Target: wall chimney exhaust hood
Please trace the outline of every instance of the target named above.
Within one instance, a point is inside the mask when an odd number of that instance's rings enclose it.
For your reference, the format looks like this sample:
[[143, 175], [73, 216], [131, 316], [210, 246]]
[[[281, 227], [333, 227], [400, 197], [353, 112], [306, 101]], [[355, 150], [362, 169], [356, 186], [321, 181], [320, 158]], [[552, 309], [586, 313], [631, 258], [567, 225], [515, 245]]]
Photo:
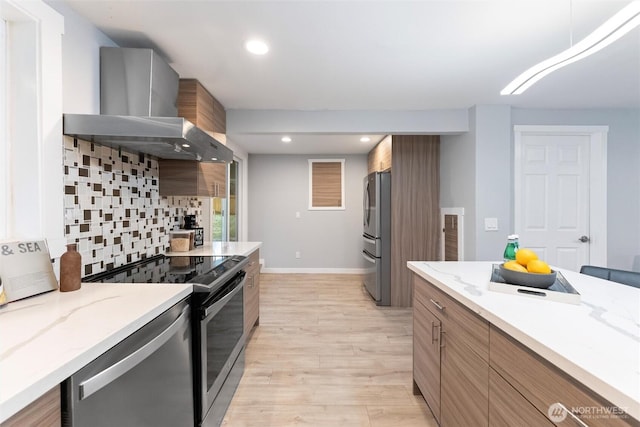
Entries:
[[184, 118], [178, 117], [176, 106], [179, 78], [176, 72], [151, 49], [101, 47], [100, 52], [100, 73], [101, 100], [100, 115], [76, 114], [63, 114], [63, 133], [69, 136], [124, 150], [152, 155], [162, 159], [193, 160], [205, 162], [232, 162], [234, 153], [219, 141]]

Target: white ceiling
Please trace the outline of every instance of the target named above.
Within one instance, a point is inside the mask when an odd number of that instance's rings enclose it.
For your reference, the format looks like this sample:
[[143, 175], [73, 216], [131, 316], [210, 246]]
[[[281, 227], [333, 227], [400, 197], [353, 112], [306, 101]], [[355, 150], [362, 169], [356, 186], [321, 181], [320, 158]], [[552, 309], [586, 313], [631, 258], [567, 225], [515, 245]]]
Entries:
[[[63, 0], [123, 47], [150, 47], [157, 50], [183, 78], [197, 78], [228, 109], [305, 110], [413, 110], [464, 108], [480, 104], [509, 104], [521, 107], [548, 108], [640, 108], [640, 29], [636, 29], [614, 44], [594, 55], [551, 74], [522, 95], [503, 97], [498, 93], [506, 84], [528, 67], [569, 47], [571, 37], [577, 42], [627, 4], [629, 0], [565, 0], [321, 1], [210, 1], [129, 1]], [[243, 135], [232, 138], [250, 152], [282, 152], [282, 143], [272, 135]], [[366, 147], [342, 144], [343, 136], [316, 135], [295, 150], [318, 152], [328, 147], [341, 147], [366, 153]], [[242, 47], [249, 37], [260, 37], [269, 43], [271, 51], [263, 57], [250, 56]], [[293, 143], [284, 151], [295, 152]]]

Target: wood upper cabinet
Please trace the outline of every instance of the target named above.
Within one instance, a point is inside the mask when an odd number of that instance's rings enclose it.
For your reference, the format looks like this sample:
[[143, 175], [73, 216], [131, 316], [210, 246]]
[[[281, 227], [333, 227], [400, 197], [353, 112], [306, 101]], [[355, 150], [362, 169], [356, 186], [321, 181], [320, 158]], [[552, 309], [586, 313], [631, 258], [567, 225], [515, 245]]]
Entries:
[[162, 196], [185, 196], [226, 197], [226, 187], [227, 167], [227, 163], [208, 163], [185, 160], [177, 160], [161, 159], [159, 162], [159, 194]]
[[178, 106], [178, 116], [183, 117], [195, 124], [196, 126], [205, 131], [224, 134], [226, 131], [226, 112], [223, 105], [209, 93], [205, 87], [197, 79], [180, 79], [179, 83]]
[[368, 173], [379, 171], [385, 171], [391, 168], [392, 154], [392, 137], [390, 134], [377, 144], [368, 154]]
[[249, 257], [249, 263], [247, 267], [246, 285], [244, 291], [243, 297], [244, 305], [244, 331], [246, 336], [248, 337], [254, 326], [259, 324], [259, 308], [260, 304], [259, 300], [260, 288], [260, 274], [259, 253], [259, 249], [256, 249]]

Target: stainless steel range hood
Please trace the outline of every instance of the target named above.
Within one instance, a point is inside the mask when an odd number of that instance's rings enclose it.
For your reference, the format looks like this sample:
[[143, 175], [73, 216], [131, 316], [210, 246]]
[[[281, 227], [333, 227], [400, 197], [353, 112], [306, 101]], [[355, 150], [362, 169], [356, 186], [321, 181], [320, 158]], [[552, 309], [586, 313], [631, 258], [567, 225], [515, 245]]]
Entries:
[[179, 79], [177, 73], [151, 49], [113, 48], [102, 47], [100, 51], [101, 65], [101, 115], [71, 114], [63, 114], [63, 133], [69, 136], [128, 151], [152, 155], [162, 159], [195, 160], [205, 162], [232, 162], [234, 153], [219, 141], [184, 118], [178, 117], [176, 105]]

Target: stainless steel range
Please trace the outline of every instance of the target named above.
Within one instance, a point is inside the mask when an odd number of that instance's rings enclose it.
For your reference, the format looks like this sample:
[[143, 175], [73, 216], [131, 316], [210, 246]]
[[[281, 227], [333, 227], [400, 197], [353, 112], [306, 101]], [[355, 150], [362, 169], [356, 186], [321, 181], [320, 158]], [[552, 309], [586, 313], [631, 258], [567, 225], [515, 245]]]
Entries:
[[191, 316], [193, 336], [193, 346], [194, 422], [196, 426], [219, 426], [244, 371], [243, 294], [245, 275], [244, 267], [248, 262], [248, 258], [242, 256], [224, 257], [193, 257], [183, 256], [167, 257], [160, 255], [107, 272], [83, 278], [83, 282], [138, 283], [190, 283], [194, 285], [194, 293], [191, 300]]

